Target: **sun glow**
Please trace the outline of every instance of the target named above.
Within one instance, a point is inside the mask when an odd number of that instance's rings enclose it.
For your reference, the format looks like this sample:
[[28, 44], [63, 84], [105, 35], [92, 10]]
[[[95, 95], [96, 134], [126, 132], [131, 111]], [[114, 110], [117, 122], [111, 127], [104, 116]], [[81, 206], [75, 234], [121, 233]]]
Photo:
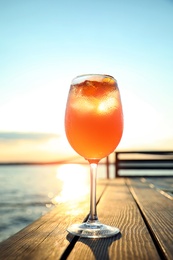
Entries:
[[81, 198], [89, 193], [89, 176], [87, 167], [81, 165], [73, 164], [65, 164], [58, 167], [56, 177], [62, 181], [63, 183], [62, 191], [61, 192], [58, 196], [54, 197], [52, 201], [54, 205], [55, 204], [65, 202]]

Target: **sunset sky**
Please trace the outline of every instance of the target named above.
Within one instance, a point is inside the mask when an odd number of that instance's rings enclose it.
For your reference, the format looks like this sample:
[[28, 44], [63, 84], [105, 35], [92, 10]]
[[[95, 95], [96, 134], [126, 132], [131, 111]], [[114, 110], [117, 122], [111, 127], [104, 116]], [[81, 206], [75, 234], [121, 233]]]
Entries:
[[89, 73], [100, 73], [109, 74], [117, 78], [123, 105], [125, 126], [123, 137], [118, 149], [173, 149], [173, 66], [173, 0], [126, 0], [122, 1], [110, 0], [66, 1], [52, 0], [48, 1], [44, 0], [16, 1], [8, 0], [0, 2], [0, 33], [1, 37], [0, 44], [0, 161], [59, 160], [76, 156], [66, 139], [64, 131], [64, 114], [67, 96], [71, 80], [77, 75]]

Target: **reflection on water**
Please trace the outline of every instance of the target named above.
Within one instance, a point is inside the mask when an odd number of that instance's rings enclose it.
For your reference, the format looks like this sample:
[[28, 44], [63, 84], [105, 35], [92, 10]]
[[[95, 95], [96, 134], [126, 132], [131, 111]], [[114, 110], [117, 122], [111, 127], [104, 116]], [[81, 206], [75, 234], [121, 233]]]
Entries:
[[55, 204], [65, 202], [72, 200], [77, 199], [86, 195], [89, 191], [89, 176], [87, 167], [82, 165], [72, 164], [63, 164], [65, 165], [60, 165], [57, 169], [57, 173], [56, 175], [57, 179], [62, 181], [62, 189], [60, 193], [52, 199], [52, 203]]

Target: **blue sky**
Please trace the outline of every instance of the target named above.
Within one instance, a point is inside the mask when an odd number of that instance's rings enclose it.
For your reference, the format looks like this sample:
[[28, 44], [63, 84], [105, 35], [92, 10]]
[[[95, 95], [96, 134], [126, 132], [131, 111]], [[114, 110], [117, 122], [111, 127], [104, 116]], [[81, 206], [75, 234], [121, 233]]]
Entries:
[[[0, 33], [1, 37], [0, 48], [0, 132], [45, 133], [55, 133], [65, 139], [64, 134], [64, 113], [66, 100], [70, 83], [75, 76], [86, 73], [103, 73], [112, 75], [117, 79], [121, 94], [124, 110], [125, 129], [120, 148], [172, 149], [173, 139], [173, 79], [172, 75], [173, 61], [173, 0], [148, 0], [144, 1], [130, 0], [117, 1], [89, 0], [85, 2], [81, 1], [60, 1], [56, 0], [46, 1], [34, 1], [8, 0], [0, 2]], [[59, 147], [60, 153], [62, 143]]]

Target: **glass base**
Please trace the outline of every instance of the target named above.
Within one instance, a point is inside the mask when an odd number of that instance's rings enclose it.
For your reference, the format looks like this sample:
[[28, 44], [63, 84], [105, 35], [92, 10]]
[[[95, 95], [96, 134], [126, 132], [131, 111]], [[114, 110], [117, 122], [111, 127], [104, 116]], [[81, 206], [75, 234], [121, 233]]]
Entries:
[[118, 234], [121, 231], [116, 227], [114, 227], [102, 224], [98, 222], [94, 224], [90, 224], [86, 222], [87, 223], [78, 224], [74, 224], [69, 227], [68, 227], [67, 231], [71, 234], [73, 235], [82, 237], [87, 238], [104, 238], [113, 236]]

